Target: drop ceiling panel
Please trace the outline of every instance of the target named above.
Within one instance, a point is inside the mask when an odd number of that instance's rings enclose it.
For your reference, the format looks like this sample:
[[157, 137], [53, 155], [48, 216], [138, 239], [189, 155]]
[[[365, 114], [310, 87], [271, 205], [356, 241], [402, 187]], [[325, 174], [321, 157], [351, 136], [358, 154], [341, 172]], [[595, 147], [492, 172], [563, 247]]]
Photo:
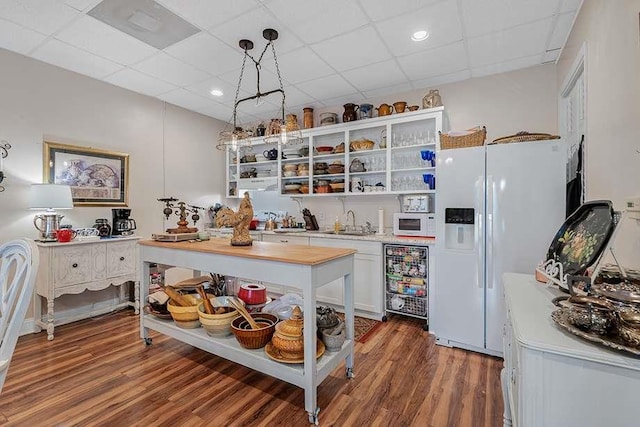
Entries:
[[[302, 48], [283, 55], [278, 55], [278, 62], [281, 72], [283, 80], [295, 84], [334, 74], [336, 72], [313, 51], [306, 48]], [[274, 61], [270, 61], [264, 66], [275, 73]]]
[[121, 65], [64, 43], [53, 39], [48, 41], [35, 50], [32, 56], [36, 59], [82, 74], [95, 78], [101, 79], [123, 68]]
[[83, 16], [61, 31], [54, 37], [66, 43], [107, 59], [117, 62], [124, 65], [130, 65], [149, 57], [158, 52], [158, 50], [108, 25], [89, 16]]
[[444, 1], [442, 0], [406, 0], [400, 1], [378, 0], [359, 0], [362, 8], [372, 21], [381, 21], [419, 9], [431, 4]]
[[348, 33], [310, 46], [327, 64], [334, 64], [333, 66], [336, 70], [341, 71], [352, 69], [391, 58], [391, 54], [382, 42], [377, 33], [372, 26], [366, 26]]
[[132, 68], [172, 84], [179, 86], [186, 86], [204, 80], [210, 76], [206, 73], [197, 69], [174, 58], [165, 53], [161, 52], [133, 66]]
[[[353, 93], [349, 94], [343, 94], [337, 97], [327, 99], [323, 102], [326, 106], [330, 106], [343, 105], [347, 103], [354, 103], [358, 104], [365, 100], [364, 96], [359, 93]], [[340, 109], [340, 111], [337, 111], [341, 116], [344, 110]]]
[[218, 75], [234, 69], [238, 67], [242, 58], [242, 54], [240, 50], [235, 50], [209, 34], [203, 32], [190, 37], [172, 46], [166, 48], [164, 51], [173, 57], [180, 60], [185, 63], [204, 71], [212, 75]]
[[2, 0], [0, 3], [0, 18], [4, 19], [47, 35], [51, 35], [69, 23], [74, 19], [81, 16], [80, 12], [57, 1], [45, 0]]
[[231, 106], [214, 102], [209, 105], [198, 110], [201, 113], [209, 116], [214, 117], [224, 122], [228, 121], [232, 118], [233, 110]]
[[574, 13], [565, 13], [557, 16], [557, 20], [555, 26], [553, 30], [551, 39], [547, 47], [547, 51], [548, 50], [558, 49], [562, 47], [566, 39], [573, 22], [574, 17]]
[[64, 0], [64, 4], [73, 8], [79, 11], [88, 11], [103, 0]]
[[545, 52], [542, 62], [544, 63], [555, 62], [558, 58], [561, 51], [561, 49], [557, 49]]
[[158, 98], [187, 109], [195, 110], [209, 105], [212, 101], [181, 88], [179, 88], [159, 95]]
[[[376, 98], [399, 93], [411, 91], [413, 89], [410, 83], [406, 83], [402, 84], [376, 88], [362, 92], [366, 98]], [[395, 102], [395, 100], [388, 99], [387, 103], [391, 102]]]
[[450, 45], [398, 58], [401, 67], [405, 74], [412, 80], [418, 80], [426, 78], [460, 71], [468, 68], [464, 43], [460, 42]]
[[462, 81], [471, 78], [471, 71], [468, 69], [452, 73], [429, 77], [429, 78], [414, 81], [413, 84], [414, 89], [426, 89], [432, 87], [450, 83]]
[[493, 64], [477, 67], [472, 69], [472, 77], [479, 77], [511, 71], [532, 66], [540, 63], [540, 55], [535, 55], [515, 59], [495, 64]]
[[[249, 95], [253, 95], [257, 93], [257, 73], [255, 67], [249, 64], [245, 68], [240, 89], [241, 91], [241, 97]], [[272, 73], [268, 70], [263, 68], [260, 73], [260, 92], [265, 93], [280, 88], [280, 84], [276, 75]], [[240, 75], [240, 69], [239, 69], [220, 75], [220, 78], [237, 88]], [[273, 94], [268, 96], [277, 98], [281, 95]]]
[[302, 91], [317, 99], [327, 99], [340, 96], [346, 94], [350, 94], [356, 92], [355, 88], [351, 85], [342, 77], [335, 74], [295, 85]]
[[[437, 3], [411, 13], [377, 23], [376, 25], [385, 42], [396, 56], [401, 56], [437, 47], [462, 40], [462, 30], [456, 2], [448, 1]], [[427, 30], [430, 34], [429, 38], [420, 42], [411, 41], [411, 35], [417, 30]]]
[[163, 93], [176, 89], [177, 87], [158, 79], [129, 68], [124, 68], [108, 76], [104, 81], [136, 92], [151, 96], [156, 96]]
[[519, 26], [502, 32], [471, 38], [467, 41], [470, 61], [470, 65], [475, 68], [485, 65], [504, 62], [522, 57], [535, 55], [537, 53], [541, 54], [545, 52], [551, 26], [551, 18], [545, 20]]
[[254, 0], [216, 1], [208, 0], [156, 0], [156, 1], [191, 23], [203, 29], [207, 29], [220, 24], [251, 10], [259, 6], [258, 2]]
[[232, 47], [242, 52], [238, 44], [240, 39], [248, 39], [254, 42], [254, 49], [248, 52], [257, 59], [267, 43], [262, 34], [263, 30], [267, 28], [272, 28], [277, 30], [279, 34], [278, 38], [274, 43], [277, 55], [283, 54], [302, 47], [303, 43], [290, 31], [285, 27], [268, 11], [262, 7], [251, 10], [233, 19], [209, 29], [208, 32]]
[[578, 10], [583, 0], [563, 0], [562, 3], [559, 13], [561, 13]]
[[287, 109], [291, 106], [300, 105], [308, 105], [315, 104], [316, 100], [293, 85], [285, 88], [286, 97], [285, 101]]
[[25, 55], [40, 44], [46, 39], [45, 35], [5, 20], [0, 19], [0, 47], [9, 50]]
[[389, 60], [347, 71], [342, 73], [343, 77], [353, 85], [357, 89], [361, 91], [367, 91], [382, 87], [407, 83], [409, 82], [395, 59]]
[[465, 27], [467, 37], [473, 37], [517, 26], [521, 24], [533, 22], [552, 15], [558, 11], [560, 0], [485, 0], [481, 1], [475, 0], [461, 0], [463, 20]]
[[333, 0], [313, 1], [301, 2], [294, 6], [289, 0], [266, 0], [263, 4], [284, 23], [303, 41], [309, 44], [319, 42], [353, 30], [368, 23], [368, 19], [356, 1]]
[[[229, 105], [233, 105], [237, 84], [238, 83], [232, 84], [217, 77], [213, 77], [186, 87], [186, 89], [201, 96], [209, 98], [214, 101], [220, 103], [224, 103]], [[214, 89], [223, 90], [223, 96], [213, 96], [210, 92]], [[250, 95], [248, 91], [240, 91], [240, 96], [242, 97]]]

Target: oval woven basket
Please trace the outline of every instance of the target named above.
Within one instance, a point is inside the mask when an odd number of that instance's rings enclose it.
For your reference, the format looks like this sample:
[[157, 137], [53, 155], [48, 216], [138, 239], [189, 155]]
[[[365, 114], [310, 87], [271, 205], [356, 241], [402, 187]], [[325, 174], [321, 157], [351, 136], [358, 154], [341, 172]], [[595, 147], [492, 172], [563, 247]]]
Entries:
[[484, 144], [486, 137], [486, 127], [481, 127], [483, 128], [473, 129], [474, 131], [465, 135], [457, 135], [453, 136], [439, 132], [440, 142], [440, 149], [450, 149], [472, 147], [485, 145]]
[[504, 137], [498, 138], [492, 141], [491, 144], [511, 143], [516, 142], [525, 142], [542, 140], [546, 140], [559, 139], [561, 136], [542, 133], [531, 133], [523, 131], [516, 134]]

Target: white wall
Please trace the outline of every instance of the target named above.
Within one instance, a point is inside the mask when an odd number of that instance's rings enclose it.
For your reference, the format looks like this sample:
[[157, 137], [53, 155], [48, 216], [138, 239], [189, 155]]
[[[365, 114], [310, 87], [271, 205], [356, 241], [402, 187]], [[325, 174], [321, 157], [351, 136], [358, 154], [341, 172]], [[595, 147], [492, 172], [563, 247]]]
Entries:
[[[640, 196], [640, 133], [640, 103], [638, 99], [640, 92], [640, 28], [639, 24], [640, 0], [619, 0], [613, 1], [585, 0], [558, 63], [557, 74], [559, 85], [565, 80], [581, 46], [586, 43], [585, 77], [587, 90], [585, 150], [586, 154], [585, 172], [587, 200], [603, 199], [612, 200], [616, 209], [624, 208], [624, 199], [629, 196]], [[640, 266], [640, 225], [634, 221], [627, 221], [617, 241], [618, 253], [628, 266]]]
[[[487, 141], [513, 134], [519, 131], [540, 132], [558, 134], [556, 67], [553, 63], [515, 71], [438, 86], [445, 109], [445, 130], [460, 130], [484, 124], [487, 128]], [[345, 210], [353, 209], [356, 213], [357, 222], [362, 225], [367, 220], [377, 227], [377, 210], [382, 207], [385, 211], [385, 226], [388, 230], [392, 225], [392, 212], [400, 212], [400, 204], [395, 196], [352, 196], [345, 200]], [[337, 199], [324, 197], [320, 198], [304, 198], [304, 206], [310, 209], [317, 217], [321, 226], [331, 226], [338, 215], [342, 215], [342, 205]], [[258, 209], [288, 209], [290, 214], [300, 217], [296, 203], [282, 197], [271, 197], [275, 193], [254, 194], [254, 207]], [[429, 90], [422, 89], [399, 94], [366, 100], [350, 100], [359, 104], [367, 102], [377, 106], [383, 103], [390, 104], [397, 101], [405, 101], [410, 105], [422, 105], [422, 98]], [[336, 112], [341, 117], [344, 110], [341, 105], [314, 110], [314, 122], [319, 124], [319, 114], [326, 111]]]
[[[38, 234], [32, 223], [35, 212], [28, 210], [28, 192], [30, 184], [43, 182], [42, 141], [47, 140], [126, 153], [130, 154], [129, 205], [138, 226], [138, 234], [146, 237], [165, 228], [162, 206], [156, 199], [165, 196], [173, 196], [189, 203], [205, 207], [224, 200], [224, 157], [215, 148], [216, 136], [225, 124], [217, 120], [59, 68], [0, 49], [0, 139], [7, 139], [13, 145], [4, 163], [6, 191], [0, 194], [0, 242], [21, 237], [37, 238]], [[92, 227], [96, 218], [111, 218], [111, 207], [79, 207], [65, 212], [64, 222], [79, 227]], [[105, 298], [115, 298], [117, 294], [112, 288], [98, 295], [65, 296], [56, 300], [57, 310], [92, 304]], [[177, 219], [174, 215], [166, 225], [174, 227]]]

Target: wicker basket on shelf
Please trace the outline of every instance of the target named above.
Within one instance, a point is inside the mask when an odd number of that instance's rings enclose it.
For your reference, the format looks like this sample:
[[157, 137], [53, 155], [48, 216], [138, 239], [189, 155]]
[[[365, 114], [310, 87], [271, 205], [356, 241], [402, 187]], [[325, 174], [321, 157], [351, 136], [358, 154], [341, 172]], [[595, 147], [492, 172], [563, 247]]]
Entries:
[[484, 144], [486, 137], [486, 126], [475, 128], [470, 130], [470, 133], [463, 135], [450, 135], [439, 132], [440, 142], [440, 149], [450, 149], [472, 147], [485, 145]]

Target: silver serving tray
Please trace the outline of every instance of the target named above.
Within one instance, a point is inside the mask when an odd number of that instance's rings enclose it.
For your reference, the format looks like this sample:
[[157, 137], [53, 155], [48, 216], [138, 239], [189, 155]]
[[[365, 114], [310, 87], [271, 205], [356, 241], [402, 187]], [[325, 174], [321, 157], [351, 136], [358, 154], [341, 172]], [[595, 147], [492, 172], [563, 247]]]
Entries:
[[568, 309], [564, 308], [561, 308], [551, 313], [552, 320], [559, 326], [569, 332], [582, 338], [592, 342], [597, 343], [616, 350], [626, 352], [640, 357], [640, 348], [630, 347], [626, 345], [616, 336], [604, 336], [582, 330], [572, 325], [568, 319]]

